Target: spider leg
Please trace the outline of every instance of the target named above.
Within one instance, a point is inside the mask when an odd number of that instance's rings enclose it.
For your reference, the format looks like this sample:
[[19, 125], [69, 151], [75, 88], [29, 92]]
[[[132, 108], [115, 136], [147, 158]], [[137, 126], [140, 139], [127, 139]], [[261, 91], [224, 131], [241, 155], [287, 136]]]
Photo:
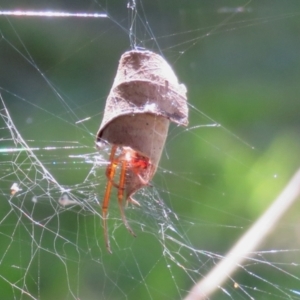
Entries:
[[109, 160], [110, 164], [108, 166], [106, 170], [106, 175], [108, 179], [105, 193], [102, 206], [102, 210], [103, 224], [105, 241], [106, 247], [108, 251], [108, 252], [112, 253], [109, 240], [107, 226], [107, 214], [110, 198], [111, 190], [113, 183], [113, 178], [115, 174], [116, 168], [118, 163], [114, 158], [117, 147], [118, 146], [114, 145], [113, 144]]
[[147, 185], [149, 185], [148, 181], [143, 179], [140, 174], [136, 174], [138, 177], [141, 183], [146, 186]]
[[[127, 196], [126, 205], [127, 206], [129, 202], [135, 205], [140, 206], [140, 203], [134, 199], [130, 196], [128, 198]], [[136, 175], [139, 179], [142, 184], [146, 186], [152, 186], [151, 184], [142, 178], [140, 174], [136, 173]]]
[[[111, 181], [112, 186], [118, 189], [120, 188], [119, 184], [114, 181], [112, 176], [110, 176], [112, 165], [112, 163], [111, 163], [107, 166], [106, 171], [106, 176], [108, 181]], [[115, 163], [118, 164], [118, 160], [116, 158]], [[116, 147], [118, 146], [113, 146]]]
[[129, 202], [135, 205], [140, 206], [141, 206], [139, 202], [134, 199], [133, 199], [130, 195], [127, 199], [126, 205], [128, 205]]
[[126, 174], [126, 161], [124, 160], [121, 161], [121, 165], [120, 180], [118, 190], [118, 203], [121, 214], [122, 219], [124, 224], [127, 229], [134, 237], [136, 236], [135, 234], [129, 225], [125, 216], [123, 205], [122, 200], [123, 202], [124, 190]]

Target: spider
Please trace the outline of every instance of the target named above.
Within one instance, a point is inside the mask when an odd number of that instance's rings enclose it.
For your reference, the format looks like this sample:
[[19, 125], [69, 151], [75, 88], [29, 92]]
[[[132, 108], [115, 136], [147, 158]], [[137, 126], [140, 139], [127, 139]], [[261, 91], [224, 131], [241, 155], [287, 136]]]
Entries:
[[[140, 206], [139, 202], [132, 198], [132, 194], [142, 187], [148, 185], [153, 173], [150, 159], [129, 147], [113, 145], [111, 151], [109, 159], [109, 164], [106, 170], [107, 183], [102, 206], [102, 210], [104, 233], [106, 247], [109, 252], [112, 253], [110, 246], [107, 227], [107, 214], [112, 186], [118, 189], [118, 204], [123, 222], [128, 231], [135, 237], [135, 234], [129, 225], [125, 216], [123, 205], [124, 192], [126, 189], [126, 204], [131, 203]], [[118, 184], [114, 180], [118, 165], [120, 168], [120, 176]], [[118, 156], [116, 154], [119, 147], [121, 152]]]

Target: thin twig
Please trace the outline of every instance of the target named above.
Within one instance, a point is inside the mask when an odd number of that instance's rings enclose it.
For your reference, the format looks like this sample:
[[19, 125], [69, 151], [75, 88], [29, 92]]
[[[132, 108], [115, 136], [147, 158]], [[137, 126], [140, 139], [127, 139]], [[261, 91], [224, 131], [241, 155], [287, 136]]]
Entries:
[[251, 257], [251, 252], [255, 249], [276, 224], [278, 221], [291, 206], [300, 194], [300, 168], [282, 192], [267, 210], [233, 247], [223, 260], [210, 271], [210, 273], [197, 283], [190, 291], [185, 300], [200, 300], [209, 299], [209, 296], [220, 287], [223, 282], [233, 273], [236, 268], [240, 266], [245, 259]]

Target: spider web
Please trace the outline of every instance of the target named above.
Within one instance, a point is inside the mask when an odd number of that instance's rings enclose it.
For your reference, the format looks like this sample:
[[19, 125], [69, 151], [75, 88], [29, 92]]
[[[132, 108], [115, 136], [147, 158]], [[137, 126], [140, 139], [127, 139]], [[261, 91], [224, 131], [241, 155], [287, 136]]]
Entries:
[[[183, 299], [193, 284], [203, 277], [223, 258], [234, 243], [269, 205], [299, 165], [298, 118], [297, 111], [299, 105], [294, 96], [298, 91], [299, 58], [296, 40], [299, 13], [296, 2], [278, 3], [259, 2], [189, 3], [178, 1], [137, 2], [137, 12], [126, 3], [98, 1], [89, 3], [79, 2], [69, 7], [67, 3], [53, 5], [50, 9], [107, 13], [108, 19], [1, 18], [0, 142], [1, 150], [0, 187], [0, 286], [3, 299]], [[190, 108], [190, 124], [188, 128], [171, 127], [162, 161], [152, 184], [135, 195], [142, 207], [127, 206], [126, 216], [138, 238], [134, 238], [125, 230], [113, 192], [110, 205], [108, 225], [113, 255], [108, 254], [104, 244], [100, 207], [106, 183], [105, 170], [110, 149], [95, 150], [95, 135], [101, 120], [106, 97], [112, 84], [119, 57], [130, 47], [129, 36], [133, 45], [150, 49], [165, 56], [174, 68], [180, 80], [187, 85]], [[211, 299], [300, 299], [298, 207], [297, 203], [255, 253], [250, 254], [225, 283], [218, 287]], [[22, 9], [49, 9], [40, 2]], [[19, 9], [18, 2], [10, 2], [1, 9]]]

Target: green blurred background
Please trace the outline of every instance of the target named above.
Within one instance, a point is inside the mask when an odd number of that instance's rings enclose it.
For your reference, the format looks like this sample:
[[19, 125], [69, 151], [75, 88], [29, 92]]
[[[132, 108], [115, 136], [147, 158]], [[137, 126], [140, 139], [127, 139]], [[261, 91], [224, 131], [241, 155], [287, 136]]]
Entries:
[[[128, 209], [126, 213], [138, 236], [134, 241], [122, 225], [115, 199], [112, 198], [110, 230], [113, 255], [107, 254], [103, 243], [100, 217], [75, 208], [65, 212], [46, 204], [33, 206], [25, 199], [17, 205], [33, 215], [34, 220], [47, 219], [46, 229], [34, 226], [17, 210], [6, 218], [12, 208], [6, 200], [7, 182], [2, 180], [0, 227], [3, 239], [0, 243], [0, 289], [4, 299], [31, 299], [12, 284], [28, 292], [37, 299], [165, 299], [182, 299], [195, 280], [203, 277], [219, 260], [201, 250], [223, 256], [273, 201], [300, 165], [299, 119], [300, 65], [300, 1], [247, 1], [145, 0], [136, 2], [138, 13], [135, 31], [138, 45], [162, 54], [172, 66], [179, 78], [187, 87], [190, 106], [190, 123], [187, 129], [172, 126], [158, 172], [151, 188], [135, 197], [142, 203], [141, 209]], [[119, 58], [130, 46], [128, 33], [130, 18], [126, 1], [9, 1], [1, 0], [1, 10], [54, 10], [94, 12], [106, 12], [109, 18], [101, 19], [0, 17], [0, 91], [16, 126], [24, 139], [37, 146], [57, 145], [56, 141], [77, 141], [84, 149], [77, 149], [75, 154], [95, 151], [94, 138], [101, 120], [105, 102], [114, 78]], [[254, 255], [256, 262], [250, 261], [223, 285], [229, 295], [219, 290], [211, 299], [248, 299], [247, 292], [255, 299], [299, 299], [300, 282], [299, 235], [299, 204], [296, 204], [280, 222]], [[87, 164], [75, 165], [68, 156], [76, 150], [66, 150], [59, 152], [43, 152], [39, 158], [61, 184], [79, 190], [76, 185], [83, 181], [91, 166]], [[87, 186], [85, 191], [95, 191], [101, 195], [104, 184], [104, 167], [99, 169], [99, 187]], [[191, 249], [163, 239], [161, 230], [167, 225], [166, 232]], [[91, 117], [87, 122], [76, 124], [77, 120]], [[233, 284], [234, 280], [244, 289], [235, 289]], [[155, 203], [159, 198], [167, 207]], [[2, 157], [3, 162], [17, 157]], [[163, 208], [167, 212], [169, 221], [165, 218]], [[59, 161], [58, 166], [53, 166], [53, 160]]]

